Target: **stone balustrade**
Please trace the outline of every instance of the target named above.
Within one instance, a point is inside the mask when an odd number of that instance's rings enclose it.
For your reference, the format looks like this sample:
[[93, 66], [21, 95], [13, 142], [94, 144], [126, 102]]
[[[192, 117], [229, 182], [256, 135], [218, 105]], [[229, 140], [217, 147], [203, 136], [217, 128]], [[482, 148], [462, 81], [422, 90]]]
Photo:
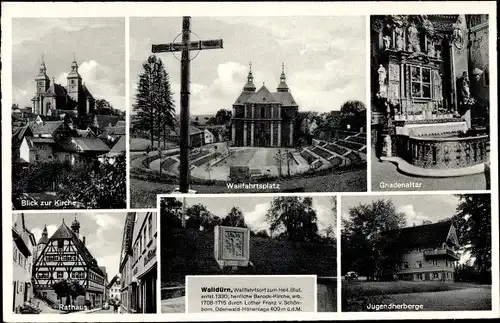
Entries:
[[489, 138], [488, 136], [458, 137], [443, 138], [433, 137], [419, 137], [395, 136], [397, 155], [412, 165], [428, 169], [444, 169], [468, 167], [480, 164], [487, 161], [487, 145]]

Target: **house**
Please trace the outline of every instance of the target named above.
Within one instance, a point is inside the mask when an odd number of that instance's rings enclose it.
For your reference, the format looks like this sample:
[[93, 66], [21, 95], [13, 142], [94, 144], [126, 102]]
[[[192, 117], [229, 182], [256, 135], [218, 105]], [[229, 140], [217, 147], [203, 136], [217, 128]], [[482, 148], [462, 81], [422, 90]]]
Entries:
[[120, 299], [121, 280], [119, 276], [115, 275], [112, 279], [107, 286], [107, 290], [109, 291], [108, 300], [109, 301], [110, 300], [119, 301]]
[[81, 131], [74, 129], [71, 119], [55, 121], [37, 121], [30, 126], [32, 136], [24, 136], [19, 148], [19, 160], [26, 163], [60, 161], [68, 161], [73, 165], [78, 164], [92, 158], [109, 151], [109, 147], [101, 140], [92, 135], [90, 131]]
[[214, 134], [209, 130], [208, 129], [204, 129], [203, 131], [204, 135], [204, 144], [211, 144], [215, 142], [216, 142]]
[[[204, 143], [204, 132], [201, 130], [191, 125], [190, 124], [189, 128], [191, 140], [191, 147], [199, 147], [203, 145]], [[181, 143], [180, 142], [180, 126], [176, 126], [175, 128], [170, 130], [169, 134], [167, 136], [167, 140], [168, 140], [177, 144]]]
[[11, 145], [12, 153], [12, 160], [19, 160], [20, 156], [20, 149], [21, 145], [24, 140], [25, 137], [32, 137], [33, 135], [31, 128], [27, 125], [23, 125], [25, 126], [13, 127], [12, 130], [12, 147]]
[[104, 301], [105, 296], [106, 280], [105, 274], [99, 266], [96, 260], [87, 248], [85, 238], [80, 237], [80, 222], [75, 218], [71, 225], [71, 228], [67, 226], [63, 218], [63, 222], [49, 239], [46, 228], [42, 231], [42, 236], [38, 244], [40, 252], [34, 266], [34, 285], [35, 289], [42, 297], [50, 300], [56, 304], [66, 304], [66, 297], [59, 297], [53, 289], [53, 285], [62, 280], [69, 279], [76, 281], [84, 288], [84, 295], [77, 296], [73, 305], [84, 307], [86, 300], [89, 300], [93, 308], [101, 307]]
[[32, 276], [33, 263], [36, 259], [36, 241], [34, 235], [26, 227], [24, 219], [24, 214], [21, 214], [16, 217], [12, 228], [13, 248], [13, 295], [12, 303], [14, 312], [27, 301], [31, 299], [33, 295]]
[[382, 235], [396, 239], [397, 245], [402, 247], [404, 251], [399, 263], [398, 270], [396, 274], [400, 280], [425, 281], [429, 280], [438, 281], [453, 281], [455, 268], [459, 259], [457, 252], [459, 245], [458, 238], [455, 227], [451, 221], [442, 222], [410, 227], [383, 232]]
[[157, 245], [157, 232], [156, 215], [152, 212], [132, 212], [127, 214], [122, 247], [122, 257], [120, 263], [120, 271], [122, 278], [122, 303], [128, 313], [156, 313], [157, 275], [157, 259], [156, 255]]

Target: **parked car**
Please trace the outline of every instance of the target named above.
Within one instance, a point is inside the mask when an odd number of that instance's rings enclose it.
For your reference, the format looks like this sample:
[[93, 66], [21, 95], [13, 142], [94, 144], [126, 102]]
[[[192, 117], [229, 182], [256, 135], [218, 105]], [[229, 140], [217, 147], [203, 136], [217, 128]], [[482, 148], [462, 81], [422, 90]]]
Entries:
[[358, 279], [358, 275], [357, 273], [353, 271], [350, 271], [346, 273], [344, 277], [345, 277], [346, 280], [356, 280]]

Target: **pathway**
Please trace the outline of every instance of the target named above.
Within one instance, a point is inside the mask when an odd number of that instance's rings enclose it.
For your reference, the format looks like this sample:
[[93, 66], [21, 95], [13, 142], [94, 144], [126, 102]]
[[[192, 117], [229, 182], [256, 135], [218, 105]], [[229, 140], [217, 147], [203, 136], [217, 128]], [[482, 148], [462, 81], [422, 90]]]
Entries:
[[185, 298], [183, 295], [183, 297], [164, 299], [161, 302], [161, 312], [164, 313], [185, 313]]

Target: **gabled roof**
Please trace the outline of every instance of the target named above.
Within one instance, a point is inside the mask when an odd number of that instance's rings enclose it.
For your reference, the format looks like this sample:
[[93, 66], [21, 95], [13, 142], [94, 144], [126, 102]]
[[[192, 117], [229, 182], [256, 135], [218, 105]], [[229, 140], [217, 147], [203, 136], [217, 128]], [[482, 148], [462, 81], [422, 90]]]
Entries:
[[83, 152], [107, 152], [109, 151], [109, 147], [101, 140], [97, 138], [74, 137], [73, 140], [78, 147], [79, 150]]
[[75, 232], [68, 227], [63, 220], [63, 222], [53, 235], [49, 239], [49, 241], [53, 241], [57, 240], [66, 239], [71, 240], [86, 263], [91, 268], [97, 273], [104, 276], [104, 274], [97, 264], [97, 262], [83, 243], [78, 237]]
[[107, 155], [119, 155], [126, 150], [126, 143], [125, 136], [122, 136], [113, 146]]
[[383, 232], [382, 235], [390, 237], [396, 237], [401, 245], [406, 249], [425, 248], [433, 248], [438, 247], [447, 240], [450, 229], [452, 225], [452, 221], [445, 221], [436, 223], [411, 227], [402, 228], [402, 229]]
[[20, 147], [22, 141], [25, 136], [32, 136], [32, 132], [27, 124], [26, 126], [17, 127], [13, 127], [12, 130], [12, 147]]
[[264, 84], [253, 96], [249, 98], [247, 102], [250, 103], [279, 103], [279, 102], [267, 88], [266, 88]]
[[111, 280], [106, 287], [108, 289], [110, 289], [115, 283], [116, 282], [120, 283], [120, 279], [118, 275], [115, 275]]
[[64, 121], [60, 120], [61, 121], [45, 121], [41, 123], [40, 124], [36, 123], [31, 124], [31, 128], [33, 135], [37, 136], [38, 135], [48, 134], [52, 135], [60, 126], [64, 124]]
[[[189, 126], [190, 131], [190, 135], [196, 135], [202, 133], [203, 133], [203, 131], [196, 127], [192, 125]], [[169, 135], [172, 136], [180, 136], [180, 128], [177, 124], [176, 127], [173, 129], [171, 129]]]
[[85, 97], [92, 99], [94, 99], [94, 98], [89, 90], [84, 83], [82, 86], [82, 93], [83, 93]]

